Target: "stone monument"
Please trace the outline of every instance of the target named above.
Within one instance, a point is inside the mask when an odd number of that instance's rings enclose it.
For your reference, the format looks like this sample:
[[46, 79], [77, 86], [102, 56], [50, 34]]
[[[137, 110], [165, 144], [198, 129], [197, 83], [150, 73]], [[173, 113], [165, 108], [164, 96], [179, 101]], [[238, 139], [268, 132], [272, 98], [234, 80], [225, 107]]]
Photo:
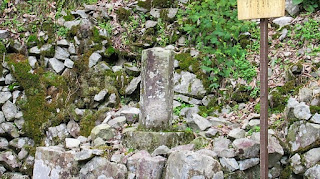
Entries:
[[165, 48], [157, 47], [145, 50], [142, 53], [141, 91], [140, 92], [140, 109], [139, 128], [129, 128], [124, 130], [124, 138], [123, 143], [128, 147], [141, 150], [142, 149], [152, 151], [160, 145], [165, 145], [169, 147], [174, 147], [174, 146], [188, 143], [195, 137], [190, 133], [172, 131], [173, 101], [174, 89], [173, 91], [174, 55], [173, 51]]

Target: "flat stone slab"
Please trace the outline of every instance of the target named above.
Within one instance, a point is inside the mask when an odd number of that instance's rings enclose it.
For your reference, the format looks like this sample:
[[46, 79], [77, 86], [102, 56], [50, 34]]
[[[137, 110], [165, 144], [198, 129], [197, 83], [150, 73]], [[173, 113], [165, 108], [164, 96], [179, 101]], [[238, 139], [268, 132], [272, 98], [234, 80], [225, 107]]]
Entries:
[[139, 150], [146, 150], [150, 152], [152, 152], [157, 148], [162, 145], [164, 145], [170, 148], [180, 145], [182, 145], [190, 143], [194, 138], [193, 134], [192, 133], [180, 132], [154, 132], [142, 131], [138, 131], [137, 128], [133, 127], [134, 128], [128, 128], [124, 130], [123, 135], [123, 143], [127, 148], [131, 148]]

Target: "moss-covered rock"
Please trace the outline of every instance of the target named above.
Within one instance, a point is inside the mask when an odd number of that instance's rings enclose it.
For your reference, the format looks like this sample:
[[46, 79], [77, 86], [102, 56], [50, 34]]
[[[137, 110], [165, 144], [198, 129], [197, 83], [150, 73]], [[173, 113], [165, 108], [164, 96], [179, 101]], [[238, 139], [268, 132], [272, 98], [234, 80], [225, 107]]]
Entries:
[[180, 53], [175, 55], [175, 59], [179, 62], [179, 66], [182, 70], [186, 70], [192, 72], [198, 72], [200, 70], [200, 66], [199, 59], [191, 57], [190, 53]]
[[55, 54], [55, 48], [56, 47], [52, 46], [47, 50], [45, 51], [41, 51], [40, 54], [43, 58], [44, 57], [53, 58]]
[[[25, 123], [23, 127], [23, 130], [26, 134], [28, 136], [34, 140], [37, 145], [41, 144], [45, 133], [44, 131], [49, 127], [53, 125], [57, 125], [63, 122], [68, 118], [68, 114], [65, 110], [66, 106], [71, 102], [71, 96], [68, 97], [69, 91], [65, 78], [54, 73], [50, 72], [45, 72], [43, 69], [39, 68], [33, 73], [30, 72], [31, 68], [28, 62], [26, 57], [20, 54], [9, 54], [6, 59], [8, 63], [14, 77], [16, 78], [17, 82], [25, 91], [27, 98], [19, 99], [17, 103], [20, 107], [24, 115]], [[45, 100], [47, 96], [51, 96], [50, 101]], [[57, 109], [60, 109], [60, 112], [57, 112]]]
[[232, 100], [238, 102], [238, 103], [245, 102], [249, 101], [250, 97], [250, 95], [251, 91], [245, 86], [243, 85], [239, 85], [234, 93], [232, 94], [231, 99]]
[[138, 6], [145, 9], [150, 10], [152, 6], [152, 0], [139, 0], [138, 2]]
[[202, 137], [198, 137], [194, 139], [194, 140], [190, 142], [190, 144], [194, 144], [194, 149], [196, 150], [200, 150], [198, 149], [204, 148], [210, 144], [211, 142], [210, 140], [206, 138], [201, 136]]
[[161, 8], [167, 8], [176, 6], [176, 3], [178, 3], [174, 0], [152, 0], [152, 7]]
[[71, 21], [75, 19], [75, 17], [69, 12], [71, 11], [67, 11], [67, 15], [62, 17], [64, 18], [63, 19], [66, 21]]
[[33, 34], [29, 36], [27, 40], [27, 46], [30, 47], [36, 46], [39, 42], [39, 40], [37, 36]]
[[118, 15], [118, 19], [121, 21], [125, 20], [129, 20], [127, 19], [129, 18], [131, 14], [130, 10], [128, 10], [122, 7], [121, 6], [118, 10], [117, 8], [116, 14]]
[[224, 178], [227, 179], [247, 179], [256, 178], [260, 178], [260, 169], [258, 165], [256, 166], [255, 166], [244, 171], [242, 171], [238, 170], [234, 172], [226, 171], [225, 170]]
[[286, 82], [284, 86], [280, 87], [277, 87], [270, 92], [270, 106], [272, 111], [275, 112], [282, 112], [284, 109], [290, 96], [296, 94], [299, 90], [300, 86], [296, 86], [296, 84], [294, 80], [293, 80]]
[[280, 174], [280, 178], [293, 178], [292, 175], [293, 173], [292, 166], [288, 165], [290, 166], [285, 167], [284, 170], [282, 170]]

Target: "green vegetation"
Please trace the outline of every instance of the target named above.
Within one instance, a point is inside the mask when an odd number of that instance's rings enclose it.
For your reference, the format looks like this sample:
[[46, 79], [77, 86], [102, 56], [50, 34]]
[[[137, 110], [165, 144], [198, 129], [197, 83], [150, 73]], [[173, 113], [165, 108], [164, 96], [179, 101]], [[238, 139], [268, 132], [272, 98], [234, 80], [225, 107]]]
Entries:
[[247, 133], [247, 136], [251, 136], [253, 133], [254, 132], [260, 132], [260, 126], [254, 126], [254, 127], [250, 129]]
[[303, 43], [310, 41], [314, 43], [318, 43], [320, 40], [320, 33], [319, 29], [320, 23], [319, 21], [312, 19], [307, 20], [309, 21], [304, 22], [304, 24], [297, 24], [295, 27], [295, 32], [294, 30], [295, 35], [295, 38], [299, 40], [299, 45], [304, 45]]
[[180, 53], [175, 55], [175, 59], [179, 62], [179, 66], [181, 70], [189, 71], [194, 72], [198, 72], [200, 69], [200, 64], [199, 59], [191, 57], [190, 53]]
[[141, 0], [139, 1], [138, 2], [138, 6], [139, 6], [148, 10], [150, 10], [152, 5], [152, 4], [151, 0], [144, 0], [146, 1]]
[[[66, 106], [71, 100], [68, 101], [67, 94], [68, 96], [68, 87], [65, 79], [61, 76], [51, 72], [45, 72], [40, 68], [35, 73], [30, 73], [31, 68], [25, 56], [18, 54], [9, 54], [6, 59], [10, 66], [14, 67], [12, 70], [14, 76], [17, 80], [22, 88], [25, 89], [25, 93], [28, 99], [20, 99], [18, 103], [22, 110], [24, 115], [25, 123], [23, 129], [27, 135], [33, 139], [37, 145], [41, 144], [42, 140], [44, 136], [44, 131], [49, 127], [58, 125], [66, 120], [67, 113], [63, 110]], [[50, 95], [52, 98], [51, 104], [46, 101], [46, 95]], [[13, 84], [12, 89], [13, 87], [18, 84]], [[59, 112], [56, 110], [58, 109], [62, 110]]]
[[60, 37], [66, 38], [65, 37], [67, 36], [68, 30], [66, 27], [58, 27], [57, 35]]
[[[212, 112], [216, 111], [214, 110], [220, 111], [220, 107], [218, 105], [217, 107], [216, 101], [214, 100], [213, 101], [209, 103], [208, 106], [199, 106], [199, 115], [201, 115], [203, 117], [207, 117], [212, 114]], [[212, 102], [214, 101], [215, 101], [215, 102]]]
[[2, 13], [2, 12], [6, 7], [7, 9], [7, 6], [9, 2], [9, 0], [5, 0], [1, 3], [0, 8], [0, 13]]
[[125, 20], [126, 20], [130, 17], [131, 13], [130, 11], [126, 9], [121, 7], [122, 8], [117, 9], [117, 11], [116, 12], [120, 21]]
[[[189, 44], [195, 44], [196, 48], [206, 55], [203, 59], [203, 63], [202, 70], [215, 74], [208, 78], [211, 82], [210, 88], [218, 88], [222, 78], [230, 77], [239, 78], [239, 77], [250, 81], [256, 74], [255, 68], [246, 59], [246, 49], [241, 47], [239, 38], [241, 33], [247, 32], [251, 29], [257, 28], [254, 24], [248, 21], [244, 22], [237, 21], [236, 0], [227, 1], [219, 0], [202, 0], [191, 2], [186, 8], [186, 10], [180, 10], [178, 14], [178, 23], [183, 27], [180, 29], [190, 36]], [[183, 18], [188, 17], [188, 20]]]
[[105, 29], [110, 37], [112, 34], [113, 26], [108, 22], [102, 22], [98, 24], [100, 28]]
[[210, 140], [207, 139], [207, 138], [200, 136], [202, 137], [198, 137], [194, 139], [194, 140], [190, 142], [190, 144], [194, 144], [195, 151], [196, 150], [198, 150], [204, 148], [210, 144]]
[[301, 86], [293, 80], [291, 80], [284, 84], [284, 86], [279, 86], [275, 88], [270, 92], [271, 96], [271, 99], [269, 104], [271, 108], [271, 112], [275, 113], [283, 111], [285, 107], [290, 96], [293, 95], [299, 91], [299, 89]]
[[190, 104], [184, 102], [180, 99], [181, 100], [177, 100], [181, 103], [181, 105], [174, 108], [173, 113], [178, 116], [180, 116], [180, 113], [183, 108], [190, 107], [194, 107], [192, 106], [194, 105]]
[[[3, 42], [2, 41], [1, 39], [0, 42], [0, 56], [2, 56], [2, 54], [6, 52], [6, 48]], [[1, 64], [0, 66], [2, 66]]]
[[320, 106], [310, 106], [310, 111], [312, 114], [319, 113], [320, 115]]
[[169, 38], [167, 34], [166, 33], [166, 26], [163, 22], [161, 18], [158, 19], [157, 30], [159, 38], [157, 38], [158, 44], [161, 46], [166, 46], [169, 42]]
[[279, 127], [285, 122], [284, 118], [282, 118], [278, 119], [279, 120], [274, 121], [270, 128], [275, 129]]
[[317, 10], [320, 6], [320, 1], [314, 0], [293, 0], [293, 3], [297, 5], [300, 4], [301, 4], [304, 9], [309, 12], [313, 12]]

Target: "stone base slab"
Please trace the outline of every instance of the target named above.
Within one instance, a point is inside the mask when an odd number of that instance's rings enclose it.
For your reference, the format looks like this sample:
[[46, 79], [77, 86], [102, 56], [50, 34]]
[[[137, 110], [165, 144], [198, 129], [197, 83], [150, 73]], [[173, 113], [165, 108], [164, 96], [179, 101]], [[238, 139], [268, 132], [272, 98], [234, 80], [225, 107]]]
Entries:
[[194, 135], [192, 133], [180, 132], [156, 132], [142, 131], [138, 131], [137, 128], [133, 127], [134, 128], [128, 128], [124, 130], [123, 135], [123, 143], [127, 148], [131, 148], [139, 150], [147, 150], [148, 152], [152, 152], [158, 147], [162, 145], [164, 145], [170, 148], [180, 145], [188, 144], [189, 143], [194, 139]]

